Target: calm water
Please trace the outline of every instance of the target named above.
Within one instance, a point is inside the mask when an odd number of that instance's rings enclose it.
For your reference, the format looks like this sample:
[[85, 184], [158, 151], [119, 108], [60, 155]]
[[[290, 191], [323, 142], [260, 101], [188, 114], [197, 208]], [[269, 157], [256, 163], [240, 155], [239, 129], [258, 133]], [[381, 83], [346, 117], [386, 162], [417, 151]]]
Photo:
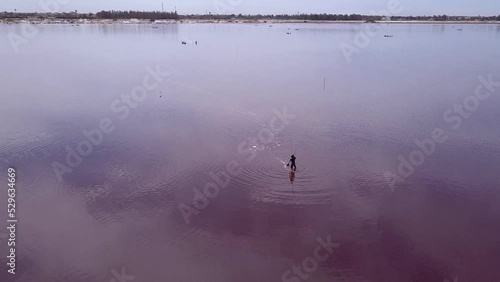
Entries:
[[[17, 275], [6, 274], [5, 206], [1, 208], [0, 243], [1, 281], [119, 281], [116, 276], [123, 271], [129, 281], [303, 281], [300, 276], [309, 281], [443, 281], [457, 277], [459, 282], [500, 280], [500, 175], [500, 86], [466, 118], [453, 113], [454, 122], [446, 122], [442, 115], [474, 93], [481, 76], [500, 81], [500, 25], [387, 25], [347, 62], [339, 46], [342, 42], [352, 44], [365, 25], [252, 25], [179, 24], [154, 27], [130, 25], [38, 26], [38, 34], [15, 53], [7, 38], [8, 31], [20, 33], [20, 25], [0, 25], [0, 142], [1, 186], [6, 188], [8, 165], [18, 169]], [[81, 131], [96, 129], [104, 118], [111, 120], [115, 131], [103, 135], [103, 141], [71, 172], [64, 173], [60, 182], [52, 166], [56, 162], [66, 165], [67, 146], [74, 149], [85, 137]], [[397, 174], [400, 155], [407, 159], [417, 147], [415, 141], [431, 138], [434, 128], [441, 128], [448, 138], [407, 178], [391, 186], [383, 174], [388, 171]], [[170, 72], [168, 76], [125, 116], [110, 106], [141, 84], [149, 66]], [[210, 174], [227, 173], [227, 164], [237, 164], [241, 171], [199, 212], [193, 205], [194, 187], [202, 191], [206, 184], [215, 182]], [[339, 244], [325, 261], [315, 264], [306, 258], [314, 256], [318, 238], [328, 239]], [[298, 170], [292, 186], [285, 165], [292, 153], [296, 153]], [[189, 205], [197, 213], [190, 216], [188, 225], [178, 205]], [[285, 124], [273, 113], [285, 109], [292, 116]], [[299, 264], [304, 274], [287, 273]], [[6, 189], [2, 189], [0, 203], [7, 203]]]

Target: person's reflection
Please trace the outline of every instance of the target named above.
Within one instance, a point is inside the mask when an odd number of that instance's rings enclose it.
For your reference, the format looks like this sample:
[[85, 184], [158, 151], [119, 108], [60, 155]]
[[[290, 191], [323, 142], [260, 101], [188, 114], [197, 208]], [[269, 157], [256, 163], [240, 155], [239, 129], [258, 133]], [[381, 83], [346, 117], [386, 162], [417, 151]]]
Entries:
[[295, 180], [295, 171], [291, 170], [289, 173], [290, 184], [291, 183], [292, 185]]

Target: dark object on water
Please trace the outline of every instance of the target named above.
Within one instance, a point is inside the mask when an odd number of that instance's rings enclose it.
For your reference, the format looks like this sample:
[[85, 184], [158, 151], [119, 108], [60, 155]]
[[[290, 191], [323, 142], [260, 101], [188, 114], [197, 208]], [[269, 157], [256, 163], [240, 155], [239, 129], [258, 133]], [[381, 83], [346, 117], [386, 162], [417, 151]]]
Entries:
[[459, 28], [461, 29], [457, 29], [458, 31], [462, 31], [464, 29]]
[[188, 43], [184, 41], [183, 42], [182, 40], [182, 44], [185, 45]]
[[295, 155], [292, 155], [291, 158], [288, 163], [287, 166], [287, 168], [290, 164], [291, 162], [291, 166], [290, 167], [292, 171], [296, 171], [297, 168], [295, 162], [296, 158]]
[[384, 37], [388, 38], [392, 38], [394, 36], [392, 35], [384, 35]]
[[290, 33], [292, 32], [287, 32], [288, 35], [292, 34]]
[[198, 45], [198, 43], [199, 42], [195, 41], [195, 44]]

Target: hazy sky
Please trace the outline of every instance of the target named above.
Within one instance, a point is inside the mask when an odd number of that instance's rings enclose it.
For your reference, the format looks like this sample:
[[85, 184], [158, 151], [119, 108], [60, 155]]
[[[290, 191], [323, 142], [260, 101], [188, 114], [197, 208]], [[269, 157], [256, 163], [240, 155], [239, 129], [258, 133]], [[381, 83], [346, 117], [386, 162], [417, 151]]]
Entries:
[[[165, 10], [173, 10], [175, 5], [179, 14], [194, 13], [217, 12], [216, 2], [227, 4], [225, 11], [229, 14], [235, 13], [252, 14], [302, 13], [351, 13], [372, 14], [387, 8], [389, 0], [163, 0]], [[12, 11], [16, 9], [20, 11], [37, 11], [41, 12], [45, 9], [39, 3], [47, 3], [57, 1], [61, 3], [59, 11], [96, 12], [102, 10], [161, 10], [162, 0], [0, 0], [0, 11]], [[437, 14], [460, 15], [500, 15], [500, 0], [400, 0], [403, 9], [400, 15], [432, 15]]]

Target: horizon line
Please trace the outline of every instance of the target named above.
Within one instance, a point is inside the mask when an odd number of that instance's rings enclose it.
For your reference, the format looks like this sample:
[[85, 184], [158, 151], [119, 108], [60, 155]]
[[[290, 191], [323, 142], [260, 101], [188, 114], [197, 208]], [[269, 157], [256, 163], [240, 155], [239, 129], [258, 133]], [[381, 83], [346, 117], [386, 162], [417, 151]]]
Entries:
[[[175, 10], [171, 11], [151, 10], [101, 10], [96, 12], [76, 12], [76, 14], [96, 14], [100, 12], [107, 12], [111, 11], [124, 12], [145, 12], [172, 13], [176, 13], [180, 16], [185, 15], [193, 15], [206, 16], [210, 15], [215, 16], [228, 16], [232, 15], [253, 16], [267, 16], [284, 15], [289, 16], [312, 15], [350, 15], [373, 16], [386, 16], [388, 15], [374, 14], [352, 13], [329, 13], [325, 12], [319, 13], [292, 13], [294, 14], [286, 13], [273, 13], [269, 14], [263, 13], [251, 13], [245, 14], [241, 13], [223, 14], [215, 14], [210, 12], [209, 14], [191, 13], [185, 13], [183, 14], [179, 13]], [[390, 17], [430, 17], [437, 16], [460, 17], [491, 17], [500, 16], [500, 11], [499, 14], [483, 15], [455, 15], [449, 14], [417, 15], [390, 15]], [[12, 13], [25, 14], [29, 13], [42, 14], [56, 14], [73, 13], [79, 10], [64, 12], [47, 12], [31, 11], [27, 12], [15, 11], [7, 11], [3, 10], [5, 11], [0, 11], [0, 13]]]

